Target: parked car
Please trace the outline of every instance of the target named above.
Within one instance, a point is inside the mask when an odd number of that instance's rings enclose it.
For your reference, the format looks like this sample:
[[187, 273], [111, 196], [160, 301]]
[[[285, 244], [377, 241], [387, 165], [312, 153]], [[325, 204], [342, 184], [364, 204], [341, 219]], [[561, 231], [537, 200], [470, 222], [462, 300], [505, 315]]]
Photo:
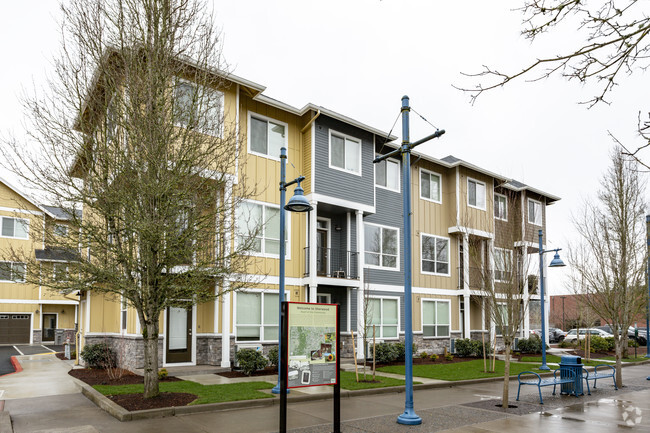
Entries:
[[[548, 337], [550, 343], [558, 343], [564, 340], [566, 333], [560, 329], [552, 327], [548, 329]], [[541, 338], [541, 329], [534, 329], [530, 331], [531, 336], [535, 335]]]
[[[588, 333], [593, 336], [596, 335], [605, 338], [609, 337], [613, 337], [613, 335], [601, 329], [595, 328], [591, 328], [587, 329], [582, 327], [579, 331], [579, 337], [581, 340], [585, 338], [586, 334]], [[565, 342], [575, 343], [578, 338], [577, 331], [576, 329], [571, 329], [567, 334], [564, 339]]]
[[[627, 334], [629, 340], [636, 340], [639, 346], [646, 346], [647, 342], [645, 328], [640, 328], [639, 327], [638, 334], [638, 338], [635, 337], [635, 332], [634, 327], [629, 327]], [[612, 329], [610, 325], [605, 325], [597, 327], [597, 328], [605, 331], [613, 335]], [[642, 330], [643, 329], [643, 333]]]

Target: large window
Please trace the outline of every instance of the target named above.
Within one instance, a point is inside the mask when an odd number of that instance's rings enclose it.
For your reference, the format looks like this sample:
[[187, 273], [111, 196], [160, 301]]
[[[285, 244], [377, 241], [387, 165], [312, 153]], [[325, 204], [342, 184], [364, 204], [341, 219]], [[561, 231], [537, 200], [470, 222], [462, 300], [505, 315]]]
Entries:
[[486, 209], [486, 184], [482, 182], [472, 179], [468, 179], [468, 205], [472, 207], [478, 208], [484, 210]]
[[[280, 212], [279, 207], [246, 201], [239, 205], [236, 213], [237, 241], [240, 245], [246, 242], [250, 243], [249, 252], [279, 257], [280, 237]], [[289, 222], [290, 218], [288, 213], [285, 222], [285, 239], [287, 256], [291, 256], [288, 246]]]
[[372, 325], [375, 325], [375, 337], [384, 339], [393, 338], [398, 338], [398, 326], [399, 308], [398, 299], [394, 298], [370, 298], [369, 303], [368, 310], [370, 330], [369, 334], [372, 336]]
[[542, 226], [542, 207], [541, 202], [532, 199], [528, 199], [528, 222], [538, 226]]
[[252, 293], [238, 292], [236, 295], [236, 341], [277, 341], [278, 337], [278, 308], [279, 302], [277, 293]]
[[421, 233], [421, 273], [449, 275], [449, 239]]
[[221, 137], [223, 133], [223, 113], [224, 97], [223, 93], [217, 90], [184, 80], [178, 79], [174, 89], [174, 121], [177, 126], [187, 127], [191, 125], [201, 132], [207, 134]]
[[25, 219], [9, 217], [1, 217], [1, 233], [2, 237], [7, 237], [23, 239], [28, 239], [29, 231], [29, 220]]
[[357, 139], [333, 132], [330, 132], [330, 166], [339, 169], [361, 175], [361, 141]]
[[512, 255], [512, 250], [505, 249], [499, 248], [495, 248], [494, 255], [494, 264], [495, 268], [494, 273], [494, 277], [496, 281], [505, 282], [510, 282], [512, 277], [512, 270], [513, 266]]
[[423, 299], [422, 302], [422, 329], [424, 337], [450, 337], [450, 301], [442, 301]]
[[249, 151], [255, 154], [272, 157], [273, 158], [280, 159], [280, 149], [283, 147], [288, 148], [287, 131], [287, 124], [280, 122], [258, 115], [251, 114], [249, 118]]
[[426, 200], [433, 201], [437, 203], [441, 203], [441, 177], [439, 174], [435, 173], [422, 169], [420, 171], [420, 197]]
[[397, 160], [387, 159], [375, 164], [375, 185], [395, 191], [400, 191], [400, 165]]
[[376, 267], [394, 269], [398, 269], [399, 255], [398, 257], [399, 247], [399, 233], [398, 229], [366, 223], [364, 225], [365, 247], [365, 264]]
[[55, 281], [64, 282], [68, 280], [68, 267], [66, 263], [54, 263], [53, 266], [53, 277]]
[[0, 281], [6, 281], [23, 282], [25, 279], [25, 273], [26, 267], [25, 263], [19, 262], [14, 262], [2, 261], [0, 264]]
[[494, 196], [494, 218], [502, 220], [507, 221], [507, 200], [506, 196], [501, 194], [495, 193]]
[[64, 237], [68, 235], [68, 226], [61, 224], [55, 224], [53, 232], [55, 236], [57, 236]]

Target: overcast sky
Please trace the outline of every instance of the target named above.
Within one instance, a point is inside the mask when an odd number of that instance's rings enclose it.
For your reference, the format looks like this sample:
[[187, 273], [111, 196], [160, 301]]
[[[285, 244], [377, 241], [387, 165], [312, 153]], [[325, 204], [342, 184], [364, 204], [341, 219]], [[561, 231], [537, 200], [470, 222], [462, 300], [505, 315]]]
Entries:
[[[398, 114], [403, 94], [411, 97], [411, 107], [447, 134], [417, 149], [439, 159], [450, 154], [563, 198], [547, 209], [548, 248], [564, 247], [575, 238], [570, 218], [585, 197], [592, 196], [608, 163], [612, 142], [608, 130], [632, 148], [640, 144], [636, 131], [638, 111], [647, 109], [648, 92], [647, 77], [641, 74], [625, 79], [611, 97], [613, 103], [588, 109], [577, 103], [593, 96], [590, 88], [556, 78], [530, 83], [518, 82], [484, 95], [472, 106], [467, 95], [453, 88], [451, 84], [471, 86], [478, 81], [462, 77], [461, 72], [477, 72], [486, 64], [508, 73], [539, 57], [557, 54], [577, 37], [570, 28], [531, 44], [520, 36], [521, 14], [514, 10], [522, 0], [457, 0], [451, 1], [369, 0], [313, 2], [284, 0], [280, 1], [214, 0], [216, 23], [223, 31], [224, 55], [233, 73], [266, 86], [265, 94], [300, 108], [309, 101], [389, 132]], [[60, 42], [57, 30], [58, 2], [50, 0], [26, 1], [3, 3], [0, 25], [4, 64], [0, 71], [0, 134], [11, 130], [20, 135], [22, 114], [17, 98], [23, 87], [41, 86]], [[433, 132], [433, 128], [412, 114], [412, 142]], [[558, 269], [548, 270], [550, 293], [566, 290]], [[401, 130], [399, 122], [393, 133], [400, 136]]]

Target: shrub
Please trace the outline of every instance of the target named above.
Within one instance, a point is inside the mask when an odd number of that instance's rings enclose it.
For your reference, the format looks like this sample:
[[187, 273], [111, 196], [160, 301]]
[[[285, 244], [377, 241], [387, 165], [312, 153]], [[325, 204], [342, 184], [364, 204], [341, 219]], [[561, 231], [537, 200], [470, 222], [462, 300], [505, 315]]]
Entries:
[[633, 339], [629, 339], [628, 342], [628, 347], [639, 347], [639, 345], [637, 341]]
[[399, 357], [399, 353], [398, 349], [395, 344], [385, 343], [378, 343], [375, 347], [375, 361], [378, 363], [388, 363], [396, 361]]
[[454, 358], [454, 356], [452, 354], [448, 353], [445, 355], [445, 359], [448, 361], [452, 361]]
[[615, 341], [614, 337], [606, 337], [605, 340], [607, 341], [608, 347], [608, 351], [614, 351], [615, 349]]
[[430, 357], [431, 360], [435, 362], [438, 358], [438, 355], [434, 354], [431, 354]]
[[98, 343], [94, 344], [86, 344], [80, 354], [81, 357], [86, 364], [91, 368], [104, 369], [115, 365], [115, 353], [107, 343]]
[[[477, 340], [473, 340], [475, 341], [476, 353], [476, 355], [481, 358], [483, 357], [483, 345], [482, 341]], [[488, 342], [485, 343], [485, 348], [486, 356], [490, 356], [492, 348]]]
[[278, 366], [279, 352], [278, 348], [279, 347], [275, 346], [274, 347], [270, 349], [267, 355], [270, 365], [274, 366]]
[[[522, 353], [538, 354], [542, 352], [542, 342], [540, 338], [536, 337], [532, 337], [528, 339], [519, 339], [518, 346], [519, 351]], [[547, 348], [548, 350], [548, 345]]]
[[559, 345], [560, 348], [569, 348], [574, 347], [573, 343], [563, 340]]
[[[609, 350], [609, 343], [605, 338], [598, 336], [593, 336], [591, 337], [590, 348], [590, 352], [608, 352]], [[613, 337], [612, 339], [612, 344], [613, 342]]]
[[455, 342], [455, 347], [457, 355], [461, 357], [469, 357], [475, 354], [477, 348], [473, 340], [465, 338], [466, 339], [457, 339]]
[[425, 360], [429, 358], [429, 354], [427, 352], [423, 351], [419, 354], [419, 356], [420, 358]]
[[269, 361], [262, 353], [254, 349], [242, 349], [236, 352], [236, 360], [244, 374], [250, 376], [254, 372], [262, 369], [268, 365]]
[[165, 369], [167, 368], [163, 368], [158, 371], [158, 378], [159, 380], [163, 380], [168, 377], [168, 371]]
[[[405, 343], [403, 342], [399, 342], [397, 343], [393, 343], [393, 344], [396, 348], [398, 354], [397, 357], [397, 361], [405, 361]], [[417, 347], [414, 342], [412, 345], [412, 354], [415, 354], [417, 350]]]

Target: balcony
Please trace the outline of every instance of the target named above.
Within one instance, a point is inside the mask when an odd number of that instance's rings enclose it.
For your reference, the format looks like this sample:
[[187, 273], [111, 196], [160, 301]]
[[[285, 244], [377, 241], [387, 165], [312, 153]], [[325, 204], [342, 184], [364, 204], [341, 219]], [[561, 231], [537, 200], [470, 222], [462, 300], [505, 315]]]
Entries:
[[[335, 278], [352, 279], [356, 280], [359, 279], [358, 252], [319, 247], [313, 249], [316, 253], [316, 276]], [[305, 263], [305, 276], [310, 276], [310, 252], [311, 248], [307, 247], [304, 249]]]

